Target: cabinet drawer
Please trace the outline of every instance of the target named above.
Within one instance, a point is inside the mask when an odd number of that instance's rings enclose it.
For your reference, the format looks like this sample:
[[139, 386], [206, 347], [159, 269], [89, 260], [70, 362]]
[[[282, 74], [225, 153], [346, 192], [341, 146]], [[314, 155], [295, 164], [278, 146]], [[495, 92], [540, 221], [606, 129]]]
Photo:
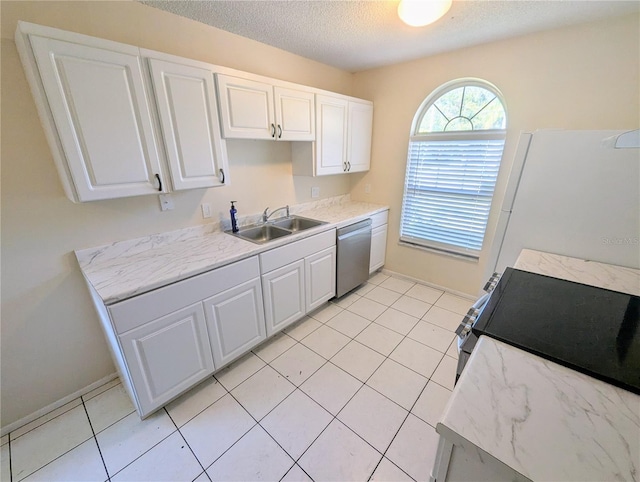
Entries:
[[375, 228], [388, 223], [388, 210], [384, 211], [371, 216], [370, 217], [372, 221], [372, 229], [376, 229]]
[[260, 261], [262, 274], [264, 274], [333, 246], [336, 244], [336, 232], [334, 228], [330, 230], [310, 237], [260, 254]]
[[240, 261], [141, 295], [115, 304], [108, 307], [116, 332], [123, 333], [150, 321], [186, 306], [203, 300], [233, 287], [260, 276], [258, 257], [254, 257]]

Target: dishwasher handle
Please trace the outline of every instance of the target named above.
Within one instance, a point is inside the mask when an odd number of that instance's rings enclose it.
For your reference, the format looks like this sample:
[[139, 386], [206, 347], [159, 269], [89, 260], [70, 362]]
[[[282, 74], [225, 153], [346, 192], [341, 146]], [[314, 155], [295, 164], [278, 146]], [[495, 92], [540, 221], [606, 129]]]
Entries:
[[366, 219], [364, 220], [345, 227], [337, 229], [337, 239], [340, 240], [346, 239], [350, 237], [359, 233], [364, 230], [371, 230], [372, 220], [370, 219]]

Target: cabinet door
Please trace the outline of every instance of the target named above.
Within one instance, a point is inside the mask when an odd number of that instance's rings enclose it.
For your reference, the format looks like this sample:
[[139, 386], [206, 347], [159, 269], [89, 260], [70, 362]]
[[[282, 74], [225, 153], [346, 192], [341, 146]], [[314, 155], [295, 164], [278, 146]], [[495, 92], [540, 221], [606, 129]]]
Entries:
[[273, 97], [273, 87], [268, 84], [224, 75], [216, 74], [223, 137], [228, 138], [267, 139], [275, 138], [276, 130], [273, 108], [274, 104]]
[[305, 278], [306, 300], [306, 313], [310, 312], [335, 296], [336, 290], [336, 248], [335, 246], [305, 258]]
[[202, 303], [196, 303], [122, 334], [119, 338], [140, 407], [141, 416], [145, 416], [164, 404], [213, 372], [214, 368], [211, 350], [208, 340]]
[[370, 167], [373, 113], [373, 105], [356, 102], [349, 102], [348, 129], [347, 160], [347, 171], [351, 172], [368, 171]]
[[224, 173], [228, 173], [220, 135], [217, 104], [215, 95], [213, 73], [205, 69], [153, 59], [149, 59], [149, 63], [166, 152], [174, 189], [178, 190], [222, 186]]
[[383, 266], [385, 262], [386, 250], [387, 229], [388, 225], [384, 224], [373, 229], [372, 232], [370, 258], [370, 265], [369, 269], [370, 273], [378, 269]]
[[305, 313], [304, 260], [300, 260], [270, 272], [262, 276], [267, 336], [279, 331], [302, 317]]
[[274, 87], [275, 103], [276, 129], [276, 136], [278, 140], [293, 141], [311, 141], [315, 140], [315, 121], [314, 94], [312, 93], [278, 87]]
[[346, 171], [346, 150], [348, 101], [339, 98], [317, 95], [316, 100], [316, 126], [317, 130], [316, 143], [316, 164], [315, 175], [321, 175], [338, 174]]
[[77, 200], [88, 201], [158, 193], [159, 187], [156, 177], [161, 174], [139, 56], [30, 35], [30, 41], [56, 129], [66, 160], [67, 175], [71, 177]]
[[260, 278], [259, 277], [204, 300], [205, 312], [210, 343], [212, 348], [215, 365], [219, 368], [248, 351], [266, 338]]

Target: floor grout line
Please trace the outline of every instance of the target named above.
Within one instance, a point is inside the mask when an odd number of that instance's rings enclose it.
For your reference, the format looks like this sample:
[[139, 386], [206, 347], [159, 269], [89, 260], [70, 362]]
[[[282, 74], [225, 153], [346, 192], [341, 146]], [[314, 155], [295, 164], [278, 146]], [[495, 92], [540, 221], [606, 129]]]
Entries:
[[[364, 383], [356, 393], [343, 407], [336, 416], [336, 419], [342, 411], [362, 388], [365, 385], [378, 393], [382, 396], [399, 406], [407, 412], [407, 413], [402, 422], [399, 426], [391, 440], [382, 454], [382, 458], [378, 462], [378, 463], [372, 472], [369, 476], [368, 480], [370, 480], [380, 464], [383, 459], [385, 458], [388, 451], [399, 433], [409, 417], [412, 414], [420, 420], [424, 422], [423, 420], [411, 412], [415, 406], [422, 395], [427, 386], [431, 381], [431, 377], [424, 377], [424, 375], [420, 374], [414, 370], [411, 371], [418, 374], [427, 379], [425, 384], [420, 391], [417, 398], [412, 404], [409, 410], [408, 410], [401, 406], [396, 402], [385, 395], [385, 394], [381, 393], [373, 387], [369, 386], [367, 383], [385, 361], [390, 359], [390, 357], [391, 354], [400, 343], [406, 339], [411, 331], [411, 330], [405, 335], [403, 337], [399, 342], [394, 348], [389, 355], [387, 355], [383, 361], [374, 371]], [[446, 355], [446, 352], [441, 354], [442, 355], [432, 374], [433, 375], [442, 362], [442, 361]], [[370, 321], [375, 323], [375, 320], [379, 318], [382, 314], [388, 310], [392, 306], [387, 306], [384, 311], [373, 320]], [[397, 466], [399, 469], [413, 480], [415, 480], [399, 467]], [[353, 431], [348, 425], [341, 421], [341, 423], [345, 424], [349, 429]], [[435, 302], [427, 311], [427, 313], [435, 304]], [[365, 346], [373, 350], [373, 349], [363, 344]], [[403, 366], [400, 362], [396, 362]], [[394, 462], [389, 459], [392, 464]], [[413, 340], [419, 343], [421, 343], [416, 340]], [[412, 370], [408, 367], [404, 367], [406, 368]], [[414, 325], [414, 329], [417, 324]], [[391, 359], [394, 362], [396, 360]], [[426, 345], [423, 344], [423, 346], [428, 346]], [[447, 348], [448, 350], [450, 343]], [[380, 352], [375, 351], [379, 354]], [[354, 339], [353, 341], [358, 341]], [[431, 346], [430, 348], [434, 349]], [[348, 306], [346, 309], [348, 310]], [[426, 314], [422, 316], [426, 316]], [[437, 351], [440, 353], [438, 349]], [[439, 296], [445, 295], [444, 294]], [[430, 424], [427, 425], [431, 426]], [[419, 319], [418, 324], [420, 320]], [[438, 382], [433, 382], [436, 383]]]
[[[120, 473], [140, 459], [149, 452], [166, 440], [174, 434], [179, 431], [176, 429], [160, 440], [155, 443], [132, 460], [117, 471], [112, 475], [109, 476], [109, 480], [114, 476], [118, 475]], [[162, 410], [165, 410], [163, 406]], [[97, 443], [97, 436], [96, 441]], [[170, 417], [169, 418], [171, 421]]]
[[[15, 441], [16, 440], [25, 435], [33, 431], [49, 422], [54, 420], [76, 408], [80, 406], [83, 402], [82, 397], [78, 397], [63, 405], [65, 406], [74, 402], [77, 400], [81, 400], [78, 404], [42, 423], [15, 437]], [[58, 410], [63, 407], [59, 407], [50, 412], [39, 417], [31, 422], [27, 423], [23, 427], [35, 422], [40, 419], [45, 417], [56, 410]], [[9, 433], [14, 433], [22, 428], [21, 426]]]
[[93, 435], [93, 438], [96, 444], [99, 454], [107, 476], [107, 481], [109, 481], [110, 477], [103, 454], [97, 439], [96, 433], [94, 429], [86, 406], [84, 400], [80, 397], [88, 421]]
[[[87, 439], [82, 441], [54, 458], [48, 462], [42, 465], [28, 474], [21, 478], [20, 480], [24, 480], [55, 461], [59, 459], [68, 453], [77, 448], [81, 445], [92, 439], [95, 439], [95, 432], [94, 432], [85, 407], [83, 406], [86, 415], [91, 429], [92, 435]], [[13, 481], [12, 467], [11, 452], [11, 444], [10, 447], [10, 462], [11, 480]], [[23, 434], [19, 437], [17, 439], [28, 433], [32, 430]], [[56, 416], [49, 421], [53, 420], [59, 416]], [[81, 406], [79, 405], [73, 408], [75, 409]], [[103, 455], [100, 453], [101, 459]], [[107, 481], [108, 479], [108, 471], [107, 473]], [[45, 424], [39, 425], [41, 426]], [[103, 462], [104, 465], [104, 459]]]
[[[175, 425], [176, 431], [187, 446], [204, 473], [206, 473], [206, 471], [200, 460], [199, 460], [189, 443], [181, 432], [175, 421], [174, 421], [166, 407], [163, 407], [163, 409], [171, 421]], [[201, 474], [201, 473], [196, 476], [197, 479]], [[208, 478], [208, 473], [207, 476]]]
[[10, 482], [13, 482], [13, 476], [12, 457], [12, 453], [11, 441], [12, 443], [11, 433], [7, 433], [8, 440], [7, 445], [8, 443], [9, 457], [9, 466], [10, 478]]
[[[252, 430], [257, 426], [259, 426], [284, 452], [289, 458], [293, 460], [295, 466], [295, 460], [278, 442], [260, 423], [260, 421], [254, 417], [244, 405], [232, 394], [230, 392], [229, 394], [240, 406], [255, 422], [250, 429], [245, 432], [229, 447], [218, 457], [209, 465], [205, 471], [212, 467], [215, 463], [219, 460], [234, 446], [241, 440]], [[259, 420], [263, 420], [271, 412], [269, 412]], [[284, 399], [288, 398], [289, 395]]]

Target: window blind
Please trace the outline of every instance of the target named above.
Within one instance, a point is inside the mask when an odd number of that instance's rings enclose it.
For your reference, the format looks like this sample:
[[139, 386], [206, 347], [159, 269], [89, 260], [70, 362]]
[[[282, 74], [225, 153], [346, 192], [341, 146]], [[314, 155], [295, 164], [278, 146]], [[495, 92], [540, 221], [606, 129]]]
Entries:
[[466, 139], [437, 140], [410, 140], [402, 213], [400, 240], [409, 243], [461, 254], [477, 258], [482, 246], [504, 145], [504, 133], [494, 138], [471, 139], [468, 132]]

